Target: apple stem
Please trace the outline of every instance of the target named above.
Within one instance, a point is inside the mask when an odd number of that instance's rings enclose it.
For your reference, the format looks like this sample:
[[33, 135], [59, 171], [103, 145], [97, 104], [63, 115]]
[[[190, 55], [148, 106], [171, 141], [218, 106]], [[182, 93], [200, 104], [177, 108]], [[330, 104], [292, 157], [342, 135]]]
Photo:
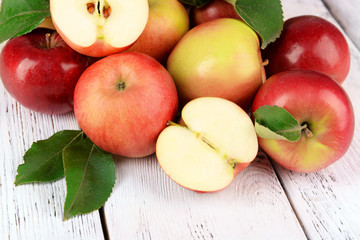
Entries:
[[50, 33], [46, 33], [45, 35], [46, 39], [46, 45], [47, 49], [50, 49], [51, 47], [51, 42], [50, 38], [51, 34]]
[[304, 132], [306, 136], [306, 137], [310, 138], [313, 137], [313, 134], [307, 126], [306, 122], [305, 125], [304, 123], [301, 127], [303, 131], [304, 129]]
[[305, 131], [305, 135], [309, 138], [311, 138], [313, 135], [311, 131], [307, 128], [305, 128], [304, 131]]
[[268, 65], [269, 64], [269, 60], [267, 59], [265, 59], [262, 64], [263, 67], [264, 65], [264, 67]]

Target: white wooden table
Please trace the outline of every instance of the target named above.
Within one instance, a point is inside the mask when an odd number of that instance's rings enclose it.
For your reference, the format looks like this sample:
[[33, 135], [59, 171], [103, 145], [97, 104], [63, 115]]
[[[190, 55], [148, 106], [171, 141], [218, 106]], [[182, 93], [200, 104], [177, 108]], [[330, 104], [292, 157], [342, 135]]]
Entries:
[[182, 188], [173, 182], [162, 172], [154, 156], [141, 159], [127, 159], [118, 157], [116, 162], [117, 172], [117, 182], [110, 198], [102, 209], [89, 214], [77, 216], [66, 222], [62, 222], [62, 213], [66, 191], [65, 180], [44, 184], [29, 184], [15, 187], [14, 182], [17, 166], [23, 162], [22, 156], [34, 141], [47, 138], [57, 131], [64, 129], [78, 129], [74, 115], [51, 116], [32, 112], [22, 107], [7, 94], [2, 84], [0, 86], [0, 239], [129, 239], [218, 239], [222, 240], [243, 239], [360, 239], [360, 104], [360, 50], [359, 25], [360, 0], [354, 0], [283, 0], [284, 19], [298, 15], [311, 14], [323, 17], [338, 25], [346, 35], [351, 51], [351, 69], [348, 77], [343, 85], [352, 100], [356, 119], [355, 135], [351, 147], [345, 156], [333, 165], [319, 172], [308, 174], [300, 174], [286, 170], [270, 161], [265, 155], [261, 155], [244, 171], [238, 175], [230, 186], [221, 192], [209, 194], [198, 194]]

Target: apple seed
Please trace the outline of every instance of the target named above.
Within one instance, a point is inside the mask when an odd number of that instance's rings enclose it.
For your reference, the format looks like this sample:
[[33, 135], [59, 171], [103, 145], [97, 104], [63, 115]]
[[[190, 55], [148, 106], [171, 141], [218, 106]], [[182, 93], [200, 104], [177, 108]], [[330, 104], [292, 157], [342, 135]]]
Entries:
[[87, 3], [87, 9], [90, 14], [93, 14], [95, 10], [95, 4], [93, 3]]
[[[100, 7], [101, 9], [100, 2], [101, 1], [97, 1], [97, 4], [90, 2], [86, 4], [87, 6], [87, 11], [91, 14], [93, 14], [95, 11], [95, 7], [99, 15], [101, 14]], [[111, 14], [111, 7], [109, 6], [103, 6], [102, 13], [105, 19], [109, 17]]]
[[111, 8], [109, 5], [106, 9], [105, 5], [103, 8], [103, 15], [106, 19], [107, 18], [110, 16], [111, 12]]

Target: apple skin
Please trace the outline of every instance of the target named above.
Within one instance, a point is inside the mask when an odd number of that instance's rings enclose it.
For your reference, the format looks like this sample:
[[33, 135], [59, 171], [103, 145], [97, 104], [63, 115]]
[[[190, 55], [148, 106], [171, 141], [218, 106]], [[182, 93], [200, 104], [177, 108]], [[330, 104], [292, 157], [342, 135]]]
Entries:
[[313, 136], [308, 138], [303, 132], [298, 142], [292, 142], [284, 140], [279, 140], [259, 138], [260, 147], [276, 162], [285, 168], [298, 172], [303, 172], [305, 173], [318, 171], [330, 165], [342, 157], [348, 149], [351, 143], [354, 132], [354, 114], [351, 102], [348, 96], [340, 84], [327, 76], [319, 72], [307, 70], [293, 70], [276, 74], [269, 78], [262, 86], [255, 97], [252, 108], [252, 113], [257, 110], [260, 106], [269, 105], [276, 105], [285, 109], [293, 115], [300, 124], [306, 123]]
[[66, 35], [62, 33], [61, 29], [57, 27], [56, 23], [54, 21], [54, 26], [55, 26], [58, 32], [69, 46], [76, 51], [82, 54], [96, 58], [99, 58], [107, 56], [113, 54], [125, 51], [126, 50], [131, 47], [131, 44], [130, 44], [126, 46], [117, 48], [110, 45], [103, 40], [102, 39], [98, 39], [92, 45], [85, 47], [80, 46], [72, 42]]
[[73, 49], [79, 53], [83, 54], [84, 55], [96, 58], [99, 58], [107, 56], [116, 53], [122, 52], [130, 48], [133, 43], [122, 47], [117, 48], [110, 45], [105, 41], [102, 39], [97, 39], [92, 45], [84, 47], [80, 46], [75, 43], [67, 36], [62, 32], [61, 28], [57, 25], [55, 21], [53, 19], [53, 24], [55, 28], [64, 41]]
[[164, 67], [153, 58], [144, 54], [143, 53], [120, 53], [108, 56], [91, 65], [81, 76], [76, 86], [74, 96], [74, 113], [81, 128], [88, 137], [100, 148], [110, 153], [127, 157], [142, 157], [154, 153], [157, 137], [166, 126], [167, 122], [175, 118], [178, 108], [178, 99], [175, 85], [170, 75]]
[[181, 105], [185, 105], [190, 100], [200, 97], [220, 97], [234, 102], [246, 110], [250, 107], [254, 96], [259, 88], [265, 80], [265, 71], [263, 65], [258, 37], [254, 31], [244, 23], [239, 20], [228, 18], [222, 18], [203, 23], [193, 28], [185, 34], [172, 51], [168, 59], [167, 68], [174, 80], [177, 87]]
[[[79, 54], [68, 46], [54, 30], [44, 29], [36, 29], [30, 33], [11, 39], [5, 44], [0, 56], [0, 76], [5, 88], [11, 96], [24, 106], [34, 111], [50, 114], [60, 114], [69, 112], [73, 110], [73, 92], [78, 79], [92, 61], [92, 59], [84, 55]], [[47, 33], [53, 34], [49, 37], [51, 46], [48, 50], [46, 36]]]
[[236, 11], [233, 5], [224, 0], [214, 0], [199, 8], [195, 7], [190, 8], [190, 17], [191, 23], [194, 27], [202, 23], [216, 19], [221, 18], [232, 18], [240, 20], [242, 20], [238, 13]]
[[269, 60], [269, 64], [265, 68], [268, 76], [287, 70], [312, 70], [321, 72], [331, 77], [341, 84], [346, 78], [348, 74], [350, 66], [350, 54], [348, 45], [344, 36], [334, 25], [326, 20], [316, 16], [305, 15], [292, 18], [285, 21], [283, 30], [279, 38], [265, 49], [263, 53], [263, 58]]
[[177, 0], [149, 0], [149, 16], [147, 24], [143, 32], [136, 41], [127, 51], [134, 52], [141, 52], [153, 57], [161, 63], [165, 65], [168, 56], [176, 44], [189, 29], [189, 16], [184, 6]]

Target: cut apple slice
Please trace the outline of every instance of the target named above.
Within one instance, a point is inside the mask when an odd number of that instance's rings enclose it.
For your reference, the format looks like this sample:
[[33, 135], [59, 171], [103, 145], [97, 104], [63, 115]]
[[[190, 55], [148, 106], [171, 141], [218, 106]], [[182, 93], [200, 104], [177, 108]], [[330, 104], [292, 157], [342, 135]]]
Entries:
[[184, 125], [173, 124], [162, 131], [158, 138], [156, 148], [156, 153], [159, 164], [166, 174], [177, 183], [186, 188], [202, 192], [211, 192], [221, 190], [230, 184], [235, 176], [251, 162], [256, 157], [258, 150], [257, 136], [252, 121], [247, 113], [234, 103], [224, 99], [212, 97], [203, 97], [191, 101], [183, 108], [181, 121]]
[[113, 53], [124, 51], [132, 45], [142, 33], [148, 20], [149, 8], [147, 0], [54, 0], [50, 0], [50, 9], [53, 22], [57, 30], [67, 44], [77, 51], [83, 54], [95, 57], [100, 57], [109, 55]]

